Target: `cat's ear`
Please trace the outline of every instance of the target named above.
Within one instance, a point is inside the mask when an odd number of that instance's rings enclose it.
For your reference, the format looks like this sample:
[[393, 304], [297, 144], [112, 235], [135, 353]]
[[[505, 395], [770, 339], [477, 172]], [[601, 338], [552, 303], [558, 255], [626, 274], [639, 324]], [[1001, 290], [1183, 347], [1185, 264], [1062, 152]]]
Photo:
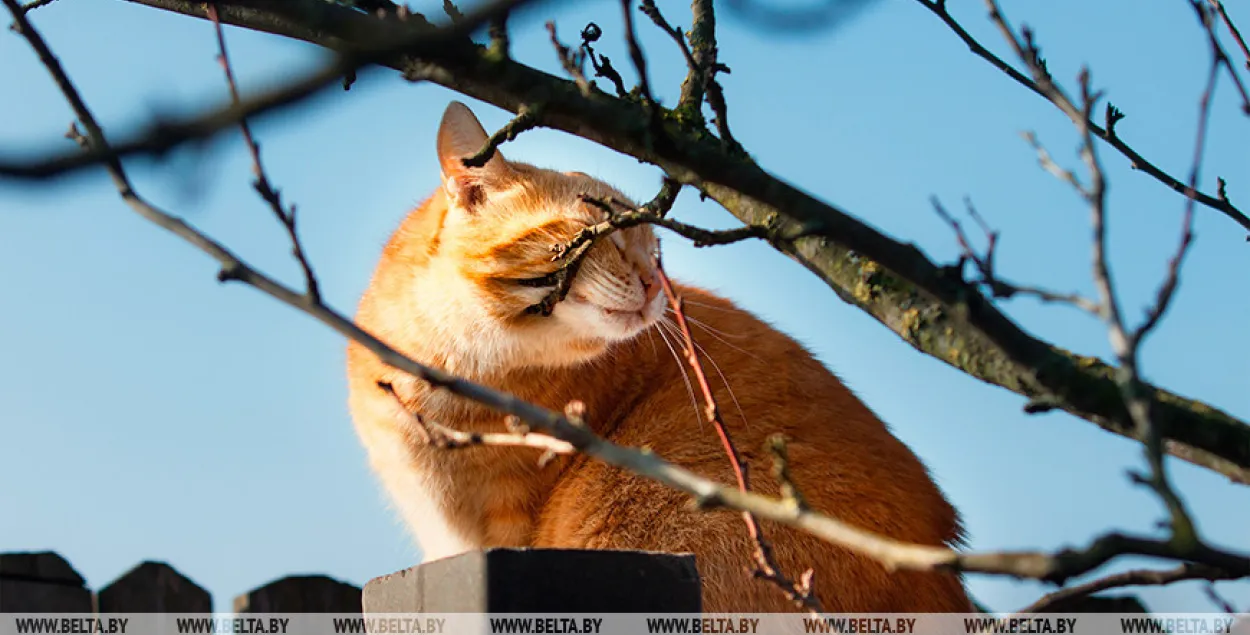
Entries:
[[443, 178], [444, 187], [453, 204], [471, 211], [487, 199], [491, 190], [501, 186], [511, 171], [501, 153], [497, 149], [482, 167], [468, 167], [462, 160], [476, 154], [488, 140], [488, 135], [477, 118], [467, 106], [454, 100], [447, 107], [442, 118], [437, 136], [437, 150]]

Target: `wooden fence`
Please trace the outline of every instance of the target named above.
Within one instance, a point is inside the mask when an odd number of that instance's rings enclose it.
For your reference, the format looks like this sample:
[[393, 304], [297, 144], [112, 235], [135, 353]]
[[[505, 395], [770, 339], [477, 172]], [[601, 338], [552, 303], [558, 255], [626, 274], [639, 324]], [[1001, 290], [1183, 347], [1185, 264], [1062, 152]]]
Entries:
[[[696, 613], [701, 611], [701, 586], [693, 555], [620, 551], [518, 549], [488, 549], [432, 562], [372, 579], [363, 588], [323, 575], [294, 575], [277, 579], [233, 598], [232, 613], [330, 613], [349, 614], [422, 612], [437, 613], [483, 612], [658, 613]], [[213, 600], [209, 592], [165, 562], [144, 561], [96, 591], [91, 591], [69, 562], [54, 552], [0, 554], [0, 613], [211, 613]], [[1148, 609], [1132, 594], [1104, 594], [1091, 597], [1075, 597], [1047, 607], [1046, 612], [1148, 613]]]
[[[85, 581], [63, 557], [53, 552], [34, 553], [0, 553], [0, 612], [25, 613], [212, 613], [212, 598], [209, 592], [164, 562], [144, 561], [96, 591], [87, 588]], [[233, 613], [296, 612], [361, 613], [362, 588], [322, 575], [295, 575], [277, 579], [234, 598]]]
[[[630, 613], [635, 612], [695, 613], [701, 612], [701, 587], [693, 555], [624, 551], [516, 549], [490, 549], [454, 556], [372, 579], [362, 588], [322, 575], [299, 575], [280, 578], [234, 598], [232, 613], [333, 613], [346, 614], [423, 612], [435, 613], [524, 612]], [[68, 561], [54, 552], [0, 554], [0, 613], [212, 613], [211, 593], [166, 563], [145, 561], [93, 592]]]

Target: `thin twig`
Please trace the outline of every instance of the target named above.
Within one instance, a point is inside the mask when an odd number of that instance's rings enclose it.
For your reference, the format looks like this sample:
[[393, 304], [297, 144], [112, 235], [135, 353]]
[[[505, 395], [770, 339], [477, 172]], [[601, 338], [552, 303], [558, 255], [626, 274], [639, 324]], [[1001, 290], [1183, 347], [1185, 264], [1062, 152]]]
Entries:
[[[545, 434], [538, 434], [530, 431], [514, 417], [505, 418], [505, 426], [512, 431], [504, 433], [492, 433], [464, 432], [433, 421], [416, 412], [409, 412], [417, 430], [427, 444], [440, 449], [457, 449], [482, 446], [523, 447], [544, 450], [544, 456], [551, 454], [569, 454], [577, 451], [572, 445]], [[398, 405], [408, 411], [391, 383], [378, 381], [378, 387], [394, 398]]]
[[623, 17], [627, 47], [631, 60], [639, 79], [638, 89], [641, 94], [642, 105], [649, 122], [648, 133], [646, 139], [647, 144], [652, 146], [658, 141], [665, 137], [661, 108], [653, 94], [648, 73], [646, 59], [637, 38], [635, 27], [632, 0], [620, 0]]
[[695, 247], [730, 244], [751, 238], [764, 238], [770, 234], [767, 228], [751, 226], [726, 230], [708, 230], [664, 217], [676, 197], [677, 187], [667, 180], [665, 185], [653, 200], [636, 209], [622, 201], [603, 201], [585, 194], [580, 197], [582, 202], [603, 211], [607, 217], [604, 221], [582, 229], [566, 244], [553, 245], [553, 261], [562, 261], [561, 267], [546, 276], [524, 283], [536, 287], [552, 287], [539, 302], [527, 308], [528, 313], [550, 316], [555, 306], [567, 296], [583, 261], [598, 241], [617, 231], [646, 224], [662, 227], [692, 240]]
[[1250, 47], [1248, 47], [1239, 30], [1232, 21], [1225, 10], [1221, 0], [1207, 0], [1216, 10], [1221, 19], [1239, 47], [1245, 59], [1245, 67], [1250, 70]]
[[1210, 567], [1188, 563], [1169, 570], [1132, 570], [1100, 578], [1090, 582], [1062, 589], [1045, 595], [1026, 607], [1016, 612], [1022, 614], [1038, 613], [1076, 599], [1086, 597], [1108, 589], [1138, 586], [1162, 586], [1182, 581], [1193, 580], [1226, 580], [1231, 578], [1227, 572]]
[[[1220, 195], [1214, 196], [1198, 191], [1190, 191], [1184, 182], [1172, 176], [1145, 158], [1114, 133], [1113, 125], [1103, 129], [1091, 121], [1086, 121], [1090, 131], [1128, 159], [1133, 169], [1142, 171], [1174, 191], [1194, 198], [1203, 205], [1223, 213], [1246, 230], [1250, 230], [1250, 219], [1225, 196]], [[1021, 85], [1055, 105], [1060, 106], [1051, 94], [1034, 81], [980, 44], [948, 11], [944, 0], [916, 0], [919, 4], [933, 13], [977, 56], [983, 59]], [[1117, 110], [1117, 121], [1123, 118], [1123, 113]], [[1071, 118], [1072, 112], [1060, 107]]]
[[[995, 0], [985, 0], [992, 21], [1029, 69], [1040, 89], [1061, 109], [1069, 113], [1081, 136], [1080, 154], [1089, 174], [1089, 185], [1084, 185], [1069, 172], [1057, 168], [1049, 169], [1074, 187], [1087, 202], [1091, 214], [1093, 279], [1098, 293], [1099, 314], [1106, 325], [1112, 350], [1118, 363], [1115, 378], [1130, 419], [1144, 448], [1149, 475], [1132, 475], [1135, 482], [1147, 485], [1159, 496], [1169, 513], [1171, 533], [1169, 541], [1179, 554], [1200, 548], [1202, 544], [1192, 520], [1167, 475], [1161, 426], [1155, 421], [1151, 397], [1141, 377], [1138, 365], [1141, 337], [1127, 329], [1116, 293], [1107, 253], [1106, 179], [1095, 142], [1091, 115], [1101, 95], [1092, 90], [1089, 70], [1083, 67], [1078, 77], [1080, 99], [1078, 107], [1053, 81], [1042, 61], [1031, 31], [1025, 26], [1018, 38]], [[1149, 311], [1144, 326], [1148, 332], [1166, 309], [1175, 289], [1181, 261], [1191, 242], [1193, 196], [1188, 196], [1181, 243], [1160, 291], [1157, 306]], [[1195, 185], [1206, 134], [1206, 119], [1220, 61], [1219, 52], [1213, 47], [1211, 72], [1200, 110], [1200, 123], [1191, 178]], [[1043, 166], [1054, 163], [1043, 153], [1039, 153]]]
[[561, 43], [557, 36], [556, 27], [554, 21], [548, 21], [545, 25], [550, 36], [550, 40], [564, 69], [574, 81], [583, 95], [589, 97], [592, 93], [592, 88], [583, 71], [583, 60], [581, 52], [575, 53], [568, 47]]
[[[1224, 68], [1241, 97], [1243, 114], [1250, 116], [1250, 95], [1239, 73], [1220, 43], [1216, 30], [1215, 19], [1215, 10], [1209, 8], [1200, 0], [1190, 0], [1206, 36], [1216, 65]], [[1222, 9], [1218, 12], [1226, 17]]]
[[624, 99], [628, 98], [629, 92], [625, 85], [623, 78], [612, 64], [609, 57], [594, 50], [593, 43], [598, 41], [602, 34], [602, 29], [595, 22], [591, 22], [579, 33], [582, 39], [581, 48], [586, 57], [590, 61], [596, 77], [604, 78], [611, 82], [618, 97]]
[[629, 54], [638, 76], [639, 85], [644, 105], [650, 109], [653, 115], [656, 114], [655, 108], [656, 102], [652, 93], [646, 61], [636, 35], [632, 7], [632, 0], [620, 0], [625, 30], [625, 37]]
[[263, 91], [243, 102], [189, 118], [158, 121], [129, 140], [103, 149], [93, 148], [88, 151], [24, 161], [0, 160], [0, 175], [28, 179], [57, 177], [87, 168], [109, 163], [114, 159], [138, 155], [160, 155], [188, 141], [204, 140], [239, 124], [240, 120], [271, 113], [308, 100], [343, 82], [344, 78], [373, 65], [389, 62], [398, 53], [416, 57], [445, 51], [473, 32], [478, 27], [534, 0], [488, 0], [481, 3], [462, 21], [450, 27], [435, 29], [411, 29], [415, 34], [386, 40], [368, 47], [357, 46], [339, 54], [331, 61], [291, 83]]
[[466, 167], [482, 167], [492, 158], [500, 145], [506, 142], [515, 140], [520, 133], [539, 126], [540, 105], [520, 107], [518, 115], [489, 137], [480, 150], [472, 155], [461, 160]]
[[[951, 215], [936, 197], [932, 197], [931, 202], [937, 214], [951, 226], [961, 250], [961, 263], [972, 262], [980, 277], [970, 282], [985, 287], [994, 298], [1008, 299], [1018, 296], [1032, 297], [1044, 302], [1070, 305], [1096, 316], [1100, 313], [1098, 303], [1077, 293], [1061, 293], [1034, 286], [1023, 285], [1005, 280], [996, 273], [994, 266], [998, 236], [997, 232], [991, 230], [968, 200], [967, 207], [970, 215], [981, 227], [987, 236], [987, 245], [984, 255], [980, 254], [973, 247], [960, 222]], [[957, 268], [962, 273], [962, 265]]]
[[1057, 178], [1069, 184], [1076, 190], [1086, 196], [1087, 188], [1075, 173], [1058, 165], [1052, 158], [1048, 151], [1037, 138], [1036, 134], [1029, 130], [1020, 134], [1037, 154], [1039, 166]]
[[744, 150], [731, 133], [728, 121], [727, 106], [722, 88], [716, 78], [717, 72], [729, 72], [728, 68], [719, 62], [719, 52], [717, 47], [715, 13], [712, 0], [694, 0], [691, 5], [693, 19], [690, 37], [693, 58], [698, 63], [700, 84], [698, 90], [691, 89], [690, 94], [683, 90], [683, 99], [690, 96], [690, 103], [698, 106], [704, 98], [713, 112], [714, 120], [720, 138], [732, 153], [740, 153]]
[[[1145, 388], [1136, 374], [1130, 374], [1122, 384], [1130, 414], [1134, 416], [1145, 440], [1147, 462], [1151, 470], [1149, 477], [1136, 479], [1149, 486], [1160, 496], [1169, 512], [1173, 541], [1183, 547], [1200, 542], [1197, 529], [1184, 504], [1168, 480], [1164, 458], [1163, 435], [1154, 419], [1150, 398], [1144, 397]], [[1128, 343], [1120, 354], [1122, 367], [1135, 368], [1137, 353], [1144, 339], [1160, 322], [1172, 302], [1178, 283], [1182, 264], [1193, 243], [1194, 202], [1192, 196], [1186, 200], [1180, 239], [1175, 253], [1169, 261], [1166, 276], [1157, 293], [1155, 302], [1147, 311], [1144, 321], [1127, 336]], [[1218, 71], [1221, 65], [1227, 67], [1230, 72], [1236, 74], [1211, 30], [1212, 16], [1200, 4], [1194, 3], [1211, 36], [1211, 61], [1206, 84], [1199, 101], [1199, 109], [1189, 181], [1190, 191], [1195, 189], [1200, 176], [1209, 129], [1210, 107], [1219, 76]]]
[[[1194, 205], [1192, 198], [1188, 198], [1184, 209], [1181, 236], [1176, 252], [1169, 261], [1165, 280], [1160, 286], [1153, 306], [1147, 310], [1145, 319], [1130, 336], [1130, 341], [1137, 346], [1158, 324], [1170, 305], [1178, 284], [1181, 265], [1193, 242]], [[1211, 104], [1218, 79], [1218, 64], [1215, 60], [1217, 55], [1213, 49], [1213, 60], [1210, 66], [1205, 87], [1199, 102], [1199, 118], [1196, 132], [1189, 179], [1190, 190], [1196, 189], [1202, 166], [1209, 126]]]
[[685, 107], [691, 104], [697, 112], [701, 106], [701, 103], [696, 103], [697, 98], [693, 93], [693, 87], [702, 83], [700, 67], [693, 54], [681, 29], [670, 24], [660, 11], [653, 0], [641, 0], [640, 9], [646, 15], [663, 31], [676, 42], [682, 54], [687, 66], [688, 74], [683, 86], [679, 106]]
[[[280, 193], [272, 184], [263, 166], [258, 145], [246, 120], [240, 118], [239, 126], [252, 160], [254, 180], [252, 184], [257, 193], [268, 205], [287, 233], [291, 245], [292, 255], [299, 264], [305, 280], [305, 291], [314, 303], [320, 303], [320, 292], [318, 282], [297, 232], [296, 206], [292, 203], [288, 208], [283, 204]], [[241, 99], [227, 50], [222, 24], [218, 18], [215, 3], [209, 2], [207, 8], [209, 18], [214, 26], [219, 52], [219, 62], [222, 67], [229, 89], [232, 101], [236, 106], [241, 104]]]
[[[1211, 602], [1227, 615], [1234, 615], [1240, 613], [1227, 598], [1223, 597], [1215, 588], [1214, 583], [1208, 583], [1204, 588], [1204, 593]], [[1238, 632], [1236, 629], [1232, 632]]]

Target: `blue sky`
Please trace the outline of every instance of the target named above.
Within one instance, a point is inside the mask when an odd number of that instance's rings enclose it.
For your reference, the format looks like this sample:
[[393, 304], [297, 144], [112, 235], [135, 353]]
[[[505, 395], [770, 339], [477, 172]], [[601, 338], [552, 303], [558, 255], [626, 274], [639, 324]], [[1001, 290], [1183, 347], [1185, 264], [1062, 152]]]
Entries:
[[[342, 339], [247, 287], [218, 285], [212, 261], [129, 213], [100, 172], [43, 185], [0, 185], [0, 550], [58, 550], [97, 588], [144, 559], [165, 560], [210, 590], [221, 609], [237, 594], [287, 574], [323, 573], [359, 584], [420, 559], [371, 477], [347, 416]], [[966, 194], [1002, 233], [999, 270], [1014, 279], [1090, 293], [1087, 212], [1069, 188], [1041, 170], [1019, 132], [1034, 129], [1059, 162], [1077, 169], [1076, 133], [1059, 112], [975, 57], [935, 17], [911, 0], [880, 0], [837, 30], [798, 35], [763, 31], [723, 14], [720, 51], [733, 72], [723, 78], [735, 134], [765, 168], [946, 262], [958, 254], [953, 237], [928, 204], [934, 194], [956, 210]], [[975, 549], [1061, 548], [1111, 528], [1150, 533], [1162, 510], [1149, 492], [1128, 485], [1124, 471], [1141, 466], [1139, 447], [1064, 414], [1024, 416], [1022, 399], [922, 356], [786, 258], [757, 243], [698, 250], [667, 234], [665, 263], [672, 276], [725, 294], [811, 347], [922, 456], [965, 517]], [[451, 91], [382, 75], [255, 127], [271, 177], [300, 210], [303, 234], [329, 303], [351, 312], [390, 230], [438, 184], [433, 134]], [[1174, 174], [1186, 174], [1206, 61], [1206, 43], [1186, 2], [1158, 2], [1129, 13], [1119, 4], [1055, 0], [1047, 3], [1004, 2], [1011, 20], [1035, 27], [1052, 72], [1070, 86], [1082, 62], [1092, 66], [1094, 79], [1127, 114], [1118, 131], [1140, 151]], [[210, 24], [125, 3], [63, 0], [32, 15], [114, 139], [152, 114], [195, 111], [226, 100]], [[1195, 243], [1174, 309], [1143, 351], [1144, 372], [1149, 380], [1249, 419], [1250, 332], [1242, 327], [1250, 297], [1241, 281], [1250, 252], [1232, 221], [1200, 208]], [[234, 133], [202, 155], [181, 151], [162, 163], [133, 161], [131, 172], [144, 194], [288, 281], [299, 282], [281, 230], [249, 188], [249, 163]], [[1139, 318], [1175, 244], [1183, 200], [1103, 148], [1110, 185], [1111, 252], [1127, 315]], [[5, 155], [69, 143], [60, 138], [72, 115], [23, 42], [7, 30], [0, 37], [0, 145]], [[563, 133], [539, 129], [504, 148], [510, 158], [601, 176], [642, 201], [654, 194], [659, 171]], [[545, 8], [513, 26], [514, 55], [553, 72], [559, 69], [541, 22], [551, 16], [568, 42], [589, 19], [604, 27], [603, 49], [625, 69], [616, 2], [596, 0]], [[1174, 477], [1209, 539], [1250, 549], [1250, 490], [1177, 462]], [[322, 53], [306, 45], [229, 28], [231, 52], [244, 91], [263, 87], [319, 62]], [[1225, 176], [1235, 202], [1250, 188], [1245, 119], [1225, 82], [1217, 94], [1204, 185]], [[1105, 332], [1097, 322], [1072, 310], [1017, 299], [1005, 308], [1030, 331], [1084, 355], [1108, 355]], [[656, 92], [673, 103], [684, 67], [671, 42], [640, 19]], [[973, 576], [969, 587], [992, 610], [1018, 609], [1044, 590], [1040, 584]], [[1198, 584], [1139, 592], [1155, 611], [1211, 611]], [[677, 218], [707, 226], [730, 226], [732, 216], [686, 192], [674, 208]], [[966, 27], [994, 51], [1008, 52], [978, 3], [954, 3]], [[507, 113], [466, 99], [489, 129], [507, 122]], [[1242, 609], [1250, 604], [1250, 583], [1219, 585]], [[686, 3], [671, 3], [668, 18], [687, 27]]]

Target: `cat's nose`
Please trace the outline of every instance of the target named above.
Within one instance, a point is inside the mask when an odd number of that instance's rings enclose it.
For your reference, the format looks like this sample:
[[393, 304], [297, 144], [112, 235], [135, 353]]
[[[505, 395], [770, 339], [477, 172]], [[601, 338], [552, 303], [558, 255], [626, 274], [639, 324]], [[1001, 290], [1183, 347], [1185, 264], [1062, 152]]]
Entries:
[[649, 304], [656, 296], [660, 290], [660, 285], [656, 283], [654, 277], [640, 273], [639, 278], [644, 291], [645, 297], [644, 304]]

